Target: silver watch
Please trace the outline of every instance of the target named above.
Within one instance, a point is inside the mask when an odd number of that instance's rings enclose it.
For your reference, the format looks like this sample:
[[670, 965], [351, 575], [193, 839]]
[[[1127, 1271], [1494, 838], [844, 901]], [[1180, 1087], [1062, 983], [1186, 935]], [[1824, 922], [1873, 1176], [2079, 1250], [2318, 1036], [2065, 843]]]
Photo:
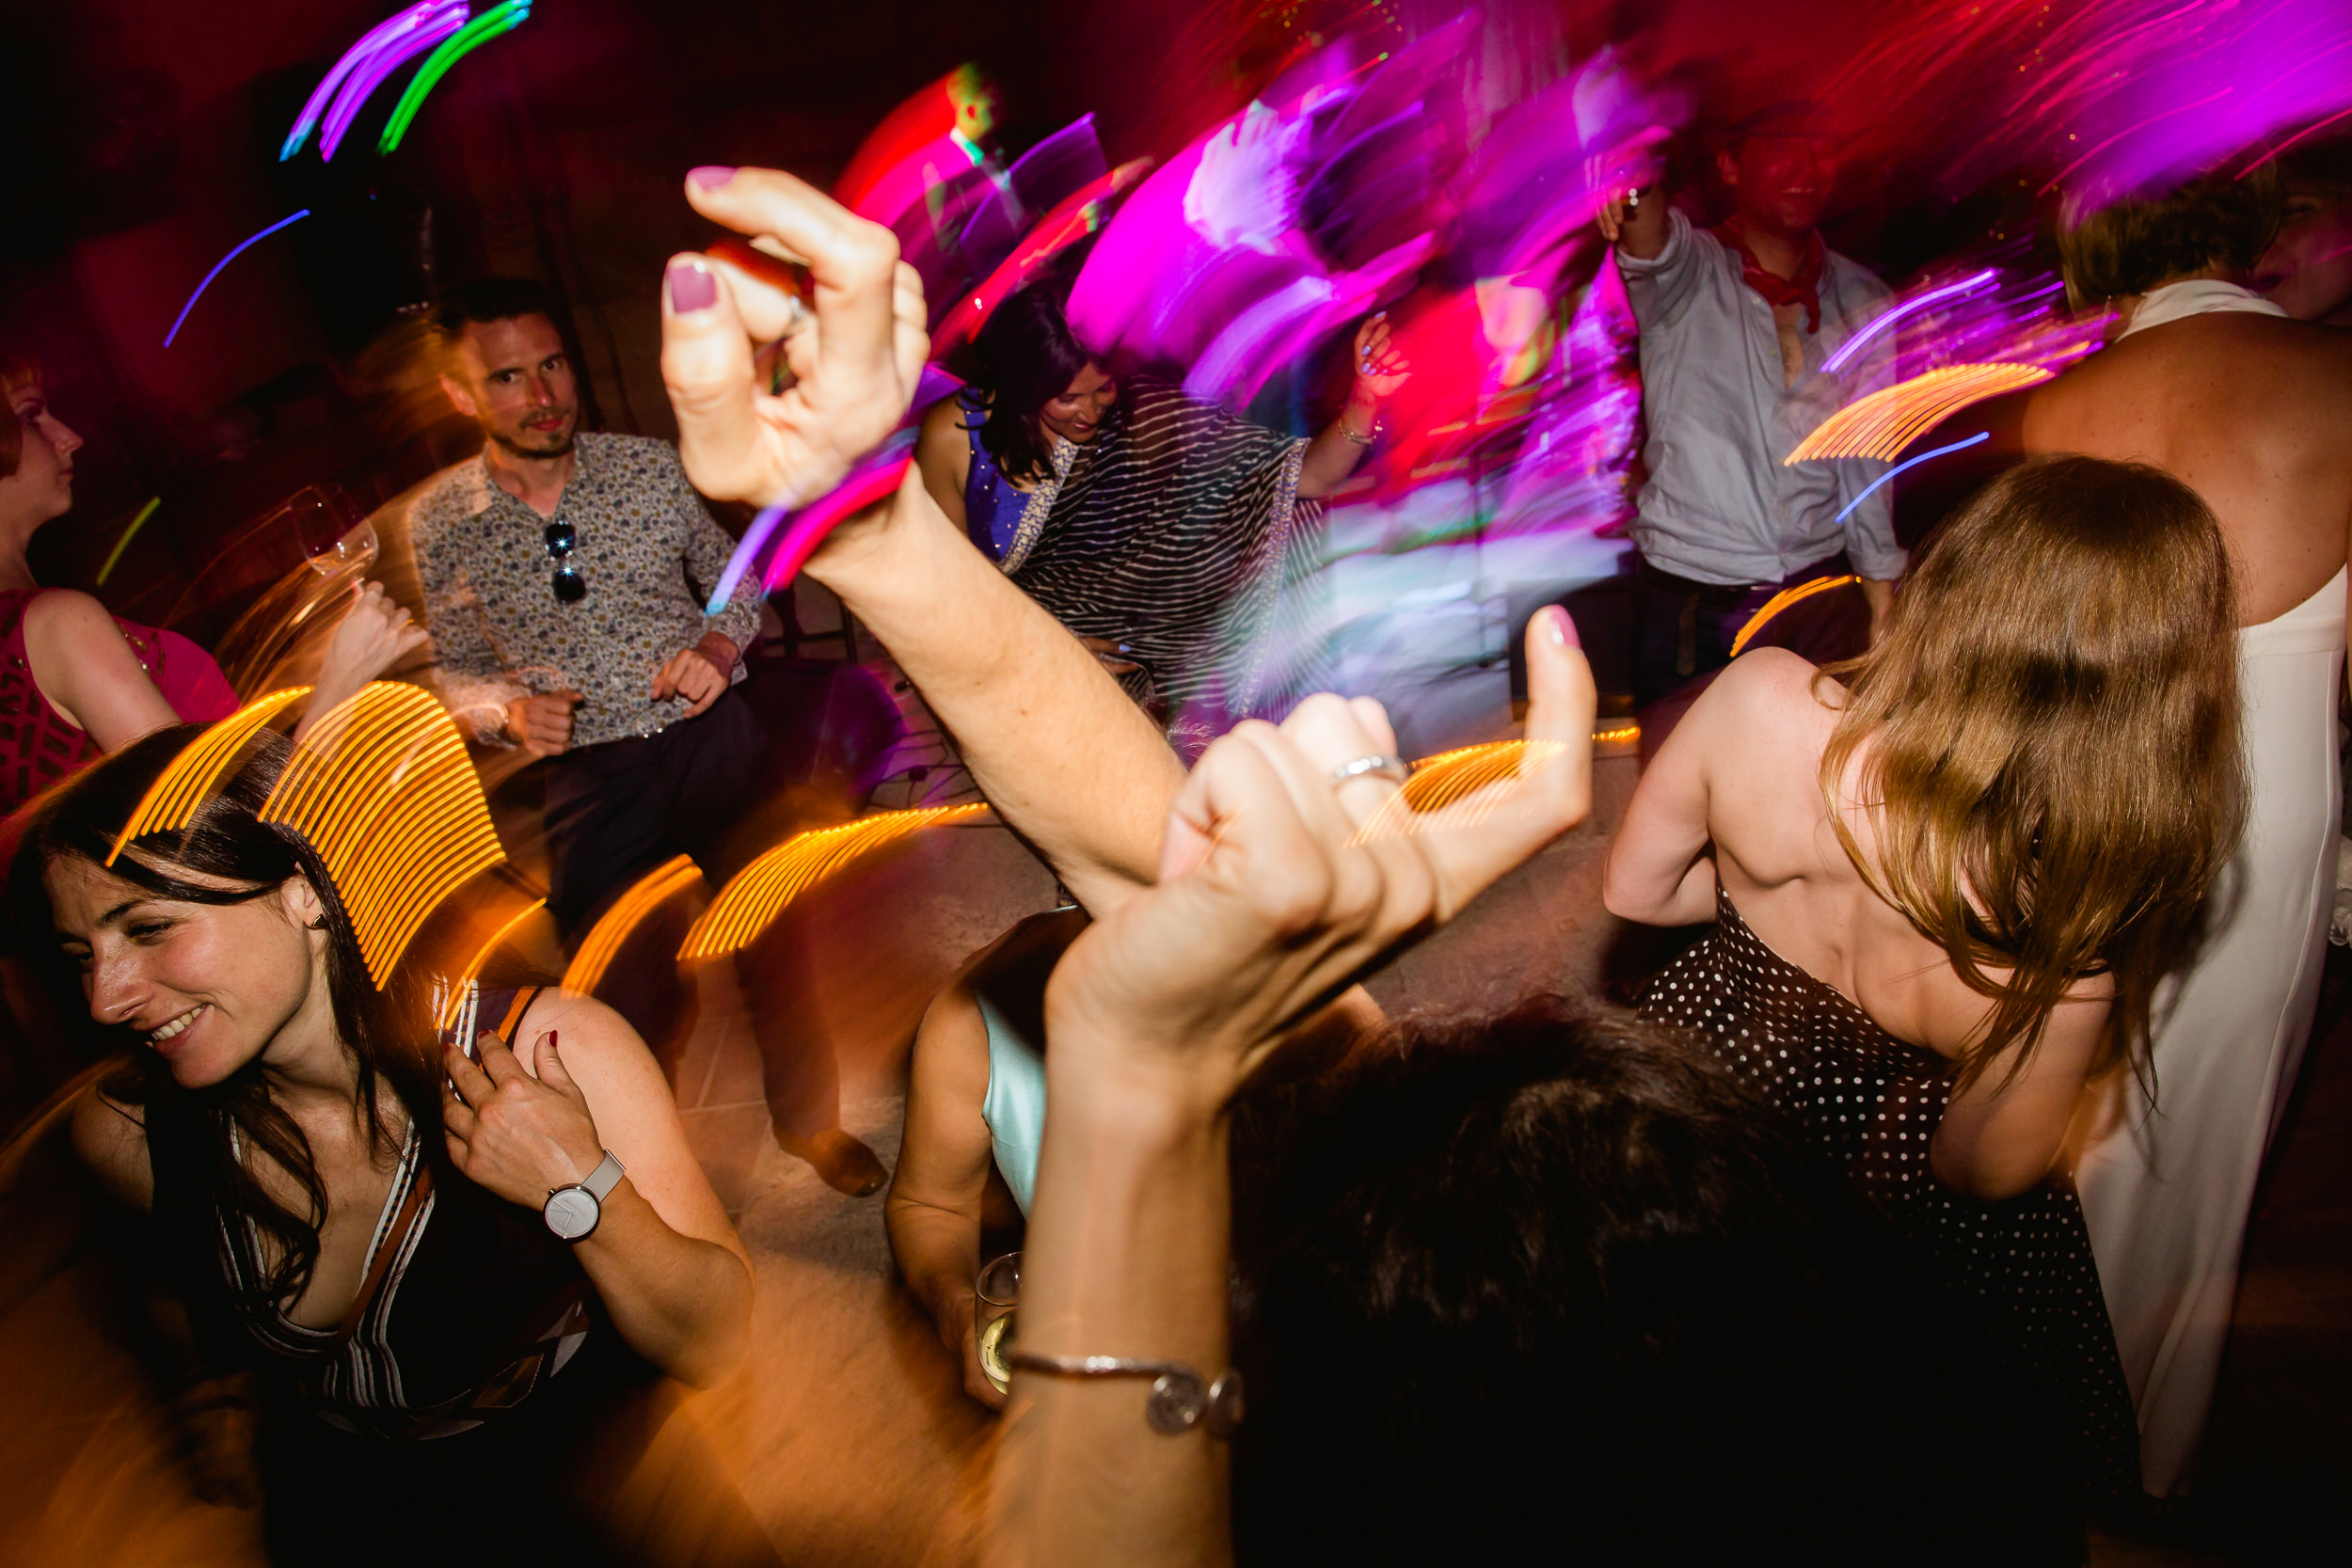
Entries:
[[555, 1236], [567, 1242], [579, 1242], [591, 1234], [601, 1220], [601, 1204], [625, 1174], [625, 1166], [608, 1148], [596, 1167], [580, 1183], [551, 1189], [542, 1210], [546, 1225]]

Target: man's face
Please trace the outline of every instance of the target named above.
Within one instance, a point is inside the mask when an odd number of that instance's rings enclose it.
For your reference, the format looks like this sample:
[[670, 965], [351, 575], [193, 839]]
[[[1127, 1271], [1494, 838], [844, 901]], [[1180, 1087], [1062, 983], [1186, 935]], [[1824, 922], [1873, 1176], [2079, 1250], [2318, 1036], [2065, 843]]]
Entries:
[[449, 372], [440, 377], [443, 388], [458, 411], [478, 420], [489, 439], [518, 456], [559, 457], [571, 451], [578, 416], [577, 381], [555, 325], [543, 316], [532, 314], [492, 322], [469, 324], [453, 346]]
[[1734, 188], [1740, 213], [1750, 228], [1762, 227], [1794, 238], [1815, 229], [1827, 204], [1836, 174], [1820, 139], [1804, 136], [1767, 135], [1746, 137], [1736, 150], [1719, 154], [1719, 171]]

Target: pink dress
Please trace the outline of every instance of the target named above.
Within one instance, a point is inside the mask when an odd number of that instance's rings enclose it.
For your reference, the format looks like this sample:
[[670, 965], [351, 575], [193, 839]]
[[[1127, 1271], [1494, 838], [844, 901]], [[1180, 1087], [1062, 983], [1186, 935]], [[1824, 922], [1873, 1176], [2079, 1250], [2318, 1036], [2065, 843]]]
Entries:
[[[28, 668], [23, 620], [31, 602], [43, 589], [0, 591], [0, 816], [13, 812], [29, 798], [98, 758], [100, 750], [85, 730], [69, 722], [44, 697]], [[183, 722], [210, 722], [230, 715], [241, 704], [210, 655], [195, 643], [174, 632], [139, 626], [118, 618], [116, 623], [167, 702]]]

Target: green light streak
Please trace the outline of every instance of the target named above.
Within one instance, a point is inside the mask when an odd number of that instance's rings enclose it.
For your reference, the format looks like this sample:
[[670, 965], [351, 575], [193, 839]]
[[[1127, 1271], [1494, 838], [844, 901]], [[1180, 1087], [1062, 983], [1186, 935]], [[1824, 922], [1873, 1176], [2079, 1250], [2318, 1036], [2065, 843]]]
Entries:
[[506, 0], [480, 15], [442, 43], [424, 61], [407, 86], [379, 137], [378, 153], [388, 154], [395, 150], [426, 98], [444, 74], [463, 56], [490, 39], [515, 27], [530, 16], [530, 0]]
[[103, 586], [129, 544], [144, 523], [160, 506], [161, 497], [150, 499], [128, 525], [96, 576], [96, 584]]

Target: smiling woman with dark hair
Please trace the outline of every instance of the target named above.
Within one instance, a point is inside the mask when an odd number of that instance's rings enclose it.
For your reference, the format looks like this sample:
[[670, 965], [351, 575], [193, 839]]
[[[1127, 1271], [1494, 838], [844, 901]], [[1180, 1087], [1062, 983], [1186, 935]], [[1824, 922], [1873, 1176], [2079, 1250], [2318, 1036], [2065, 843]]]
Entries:
[[[182, 1414], [211, 1425], [251, 1403], [231, 1370], [259, 1370], [259, 1466], [272, 1555], [277, 1561], [411, 1560], [429, 1537], [436, 1560], [499, 1560], [593, 1540], [579, 1519], [581, 1456], [611, 1415], [663, 1373], [707, 1384], [735, 1365], [746, 1343], [752, 1283], [742, 1247], [690, 1151], [661, 1073], [630, 1028], [602, 1005], [569, 993], [469, 985], [455, 994], [413, 972], [373, 985], [343, 900], [318, 853], [295, 830], [260, 820], [290, 750], [266, 731], [179, 832], [142, 834], [108, 863], [124, 824], [197, 730], [160, 731], [52, 792], [31, 818], [10, 879], [27, 930], [50, 929], [80, 971], [92, 1019], [122, 1033], [130, 1060], [74, 1104], [73, 1147], [104, 1191], [149, 1219], [171, 1290], [191, 1325]], [[415, 1505], [352, 1516], [356, 1488]]]

